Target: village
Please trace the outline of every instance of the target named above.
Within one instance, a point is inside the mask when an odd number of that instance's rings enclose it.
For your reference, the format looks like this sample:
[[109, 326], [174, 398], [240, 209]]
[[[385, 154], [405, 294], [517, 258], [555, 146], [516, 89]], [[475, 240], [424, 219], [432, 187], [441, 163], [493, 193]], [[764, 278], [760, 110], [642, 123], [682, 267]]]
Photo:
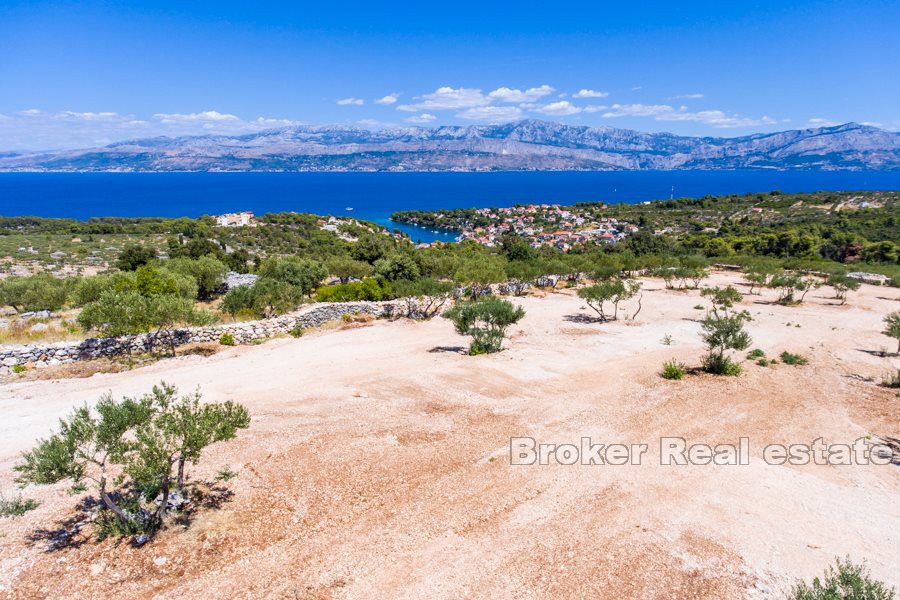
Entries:
[[558, 204], [532, 204], [501, 208], [481, 208], [474, 210], [472, 218], [466, 218], [458, 211], [441, 211], [433, 214], [434, 221], [446, 227], [459, 230], [458, 242], [470, 240], [488, 247], [497, 246], [505, 235], [516, 235], [527, 239], [531, 247], [538, 248], [547, 246], [566, 251], [576, 246], [591, 243], [615, 243], [639, 231], [638, 226], [610, 217], [598, 217], [592, 214], [579, 214], [570, 209], [576, 207], [563, 207]]

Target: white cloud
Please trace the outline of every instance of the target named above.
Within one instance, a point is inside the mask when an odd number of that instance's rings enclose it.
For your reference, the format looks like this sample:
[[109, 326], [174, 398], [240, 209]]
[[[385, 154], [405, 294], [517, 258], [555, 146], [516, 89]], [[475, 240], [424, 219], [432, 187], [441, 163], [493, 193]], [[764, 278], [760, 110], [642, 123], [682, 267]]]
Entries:
[[455, 88], [444, 86], [431, 93], [423, 95], [418, 98], [421, 102], [414, 104], [400, 105], [396, 109], [407, 112], [418, 112], [424, 110], [451, 110], [485, 106], [491, 103], [491, 100], [484, 96], [480, 89], [468, 88]]
[[589, 89], [582, 89], [572, 96], [578, 98], [604, 98], [609, 95], [607, 92], [597, 91]]
[[37, 109], [28, 109], [24, 110], [19, 112], [21, 113], [18, 114], [29, 116], [36, 116], [42, 114], [42, 111], [41, 111]]
[[812, 118], [808, 120], [808, 126], [813, 127], [828, 127], [835, 126], [840, 124], [839, 122], [824, 118]]
[[601, 112], [609, 109], [609, 106], [605, 105], [588, 105], [583, 108], [583, 111], [587, 113], [592, 113]]
[[153, 117], [163, 123], [177, 123], [208, 122], [212, 123], [233, 122], [240, 121], [239, 117], [232, 114], [225, 114], [212, 110], [202, 112], [185, 114], [175, 113], [170, 114], [162, 113], [155, 113]]
[[433, 121], [437, 118], [435, 115], [427, 113], [423, 113], [421, 114], [412, 116], [404, 120], [410, 123], [419, 124], [427, 124]]
[[671, 97], [671, 99], [700, 99], [704, 98], [704, 93], [687, 93], [689, 94], [676, 95]]
[[728, 114], [719, 110], [712, 110], [693, 112], [689, 111], [686, 106], [681, 106], [677, 109], [669, 105], [619, 104], [614, 104], [603, 114], [603, 118], [636, 117], [650, 117], [658, 121], [683, 121], [698, 122], [718, 128], [748, 127], [753, 126], [775, 124], [776, 120], [764, 115], [759, 118], [750, 118], [735, 114]]
[[567, 116], [576, 114], [582, 111], [582, 108], [574, 105], [570, 102], [565, 100], [561, 100], [544, 105], [535, 109], [538, 112], [545, 115], [554, 116]]
[[866, 121], [862, 121], [861, 124], [867, 126], [879, 128], [883, 128], [883, 124], [879, 122]]
[[522, 116], [522, 109], [512, 106], [484, 106], [482, 107], [473, 107], [456, 114], [458, 118], [496, 123], [505, 122], [515, 120]]
[[506, 87], [501, 87], [489, 93], [488, 98], [493, 101], [513, 103], [531, 102], [541, 98], [554, 92], [554, 88], [545, 84], [538, 87], [530, 88], [525, 90], [513, 89]]
[[358, 98], [350, 97], [348, 98], [340, 99], [335, 102], [339, 105], [353, 105], [358, 106], [364, 104], [364, 100]]
[[642, 86], [638, 85], [639, 86], [634, 86], [630, 89], [633, 91], [638, 91], [642, 89]]
[[382, 105], [389, 105], [393, 104], [397, 102], [399, 98], [400, 93], [392, 93], [375, 100], [374, 99], [375, 104]]

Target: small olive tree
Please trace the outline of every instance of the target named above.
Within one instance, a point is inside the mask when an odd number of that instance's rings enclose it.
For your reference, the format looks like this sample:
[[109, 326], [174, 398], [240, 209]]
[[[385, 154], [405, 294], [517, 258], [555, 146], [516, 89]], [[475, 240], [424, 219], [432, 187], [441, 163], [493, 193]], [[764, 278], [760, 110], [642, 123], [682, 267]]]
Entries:
[[470, 354], [496, 353], [500, 351], [508, 327], [514, 324], [524, 317], [525, 313], [524, 309], [514, 306], [511, 302], [495, 297], [488, 297], [476, 300], [460, 302], [443, 315], [453, 322], [456, 330], [459, 334], [471, 336], [473, 340], [470, 346]]
[[[618, 319], [618, 307], [621, 302], [633, 298], [640, 290], [640, 283], [633, 280], [618, 280], [602, 281], [593, 285], [584, 287], [578, 290], [578, 296], [586, 302], [600, 317], [604, 321]], [[607, 302], [612, 304], [612, 311], [608, 314], [605, 306]]]
[[900, 354], [900, 311], [898, 311], [885, 316], [884, 321], [886, 326], [883, 333], [887, 336], [898, 340], [898, 346], [897, 353]]
[[847, 276], [845, 273], [832, 273], [828, 275], [827, 284], [832, 287], [835, 293], [834, 298], [840, 301], [841, 306], [846, 303], [848, 291], [857, 291], [860, 286], [860, 282]]
[[450, 299], [454, 290], [454, 286], [452, 282], [439, 281], [431, 278], [424, 278], [415, 281], [405, 280], [399, 280], [391, 284], [391, 293], [394, 297], [403, 299], [406, 304], [406, 316], [410, 318], [430, 319], [440, 313], [443, 308]]
[[213, 443], [234, 438], [238, 429], [249, 427], [250, 417], [245, 407], [231, 402], [200, 404], [200, 391], [178, 398], [176, 387], [162, 383], [140, 398], [127, 398], [117, 401], [109, 393], [102, 396], [93, 410], [86, 405], [77, 409], [66, 419], [61, 419], [59, 431], [46, 439], [39, 440], [35, 448], [23, 454], [22, 462], [14, 466], [19, 484], [51, 484], [70, 479], [75, 485], [91, 482], [104, 508], [111, 512], [120, 525], [117, 531], [132, 532], [152, 529], [160, 526], [169, 509], [169, 494], [174, 487], [184, 498], [185, 464], [197, 464], [204, 448]]

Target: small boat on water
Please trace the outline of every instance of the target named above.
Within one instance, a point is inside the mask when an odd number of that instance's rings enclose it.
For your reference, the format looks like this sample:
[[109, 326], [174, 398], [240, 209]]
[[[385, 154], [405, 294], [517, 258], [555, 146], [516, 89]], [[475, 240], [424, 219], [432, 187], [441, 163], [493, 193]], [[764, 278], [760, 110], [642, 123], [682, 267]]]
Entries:
[[345, 207], [345, 210], [348, 211], [352, 211], [354, 210], [353, 207]]

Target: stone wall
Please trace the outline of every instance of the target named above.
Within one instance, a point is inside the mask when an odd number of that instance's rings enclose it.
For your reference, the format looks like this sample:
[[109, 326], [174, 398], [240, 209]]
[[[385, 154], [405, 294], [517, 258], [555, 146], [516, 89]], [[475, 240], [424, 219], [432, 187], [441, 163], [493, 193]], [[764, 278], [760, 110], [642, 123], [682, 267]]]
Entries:
[[176, 346], [202, 342], [216, 342], [225, 331], [231, 334], [237, 345], [290, 332], [295, 327], [309, 328], [340, 319], [346, 314], [368, 313], [378, 317], [391, 318], [405, 316], [419, 316], [409, 312], [416, 309], [404, 299], [382, 302], [325, 303], [309, 305], [279, 317], [255, 321], [219, 324], [206, 327], [194, 327], [177, 329], [159, 334], [144, 334], [115, 338], [94, 338], [78, 341], [28, 345], [0, 345], [0, 375], [9, 374], [16, 365], [40, 368], [63, 363], [125, 355], [163, 349], [172, 344]]

